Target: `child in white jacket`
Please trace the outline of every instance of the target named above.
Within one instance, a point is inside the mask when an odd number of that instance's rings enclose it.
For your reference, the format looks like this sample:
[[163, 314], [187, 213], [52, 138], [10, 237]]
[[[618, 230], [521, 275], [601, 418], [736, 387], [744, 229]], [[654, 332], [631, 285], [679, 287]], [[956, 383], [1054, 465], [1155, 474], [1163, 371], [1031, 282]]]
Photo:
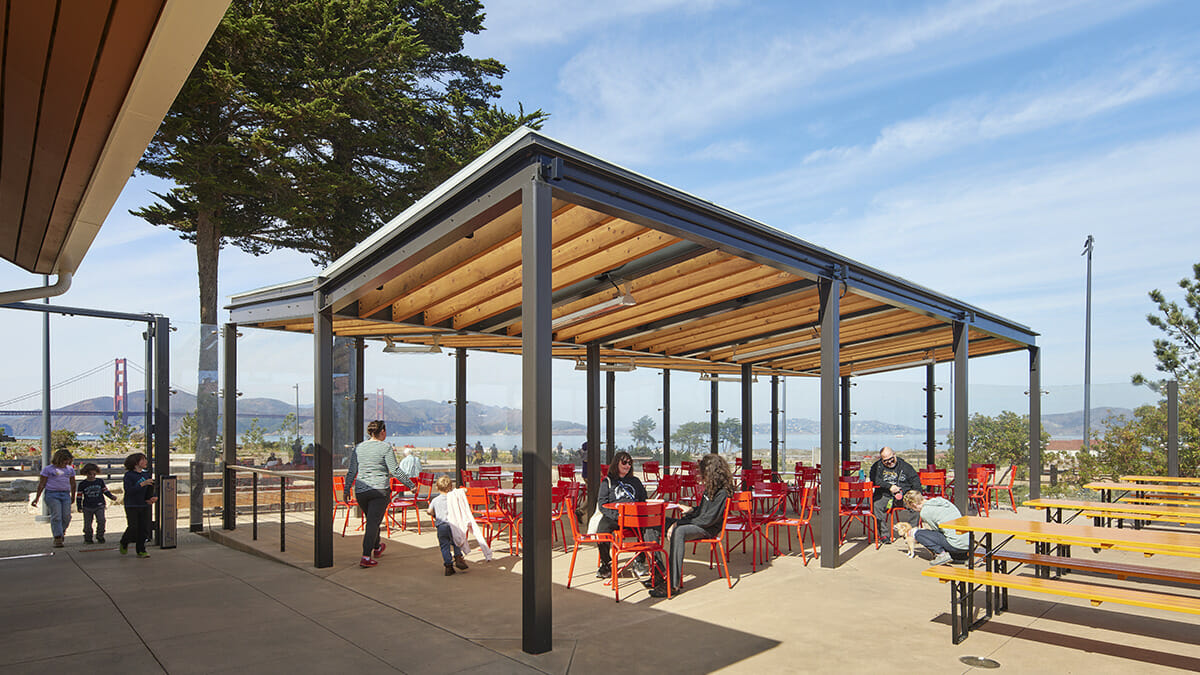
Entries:
[[440, 493], [430, 501], [428, 512], [435, 520], [438, 540], [444, 562], [445, 576], [456, 574], [456, 569], [466, 571], [468, 567], [463, 555], [464, 550], [469, 552], [470, 547], [467, 538], [468, 529], [475, 536], [487, 560], [491, 560], [492, 555], [472, 515], [463, 490], [454, 490], [452, 480], [444, 475], [437, 479], [435, 485]]

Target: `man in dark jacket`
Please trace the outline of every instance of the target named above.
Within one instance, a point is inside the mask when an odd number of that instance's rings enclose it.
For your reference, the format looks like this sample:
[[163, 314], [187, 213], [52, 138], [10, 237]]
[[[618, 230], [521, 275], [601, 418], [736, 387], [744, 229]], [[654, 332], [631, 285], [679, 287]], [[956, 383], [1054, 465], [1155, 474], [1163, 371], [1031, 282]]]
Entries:
[[891, 534], [887, 525], [887, 511], [894, 506], [900, 509], [897, 513], [898, 519], [915, 525], [916, 518], [913, 513], [904, 509], [903, 495], [910, 490], [922, 491], [918, 471], [903, 459], [898, 457], [892, 448], [885, 446], [880, 451], [878, 460], [871, 466], [869, 479], [874, 486], [873, 499], [873, 510], [877, 523], [880, 540], [884, 543], [891, 543]]

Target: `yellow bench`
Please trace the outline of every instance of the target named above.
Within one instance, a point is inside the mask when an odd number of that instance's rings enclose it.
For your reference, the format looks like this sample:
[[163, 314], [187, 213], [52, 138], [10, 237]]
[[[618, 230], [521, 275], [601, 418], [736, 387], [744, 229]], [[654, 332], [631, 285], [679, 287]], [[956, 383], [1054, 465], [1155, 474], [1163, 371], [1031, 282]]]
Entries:
[[[1090, 559], [1025, 552], [1001, 550], [992, 553], [992, 558], [996, 560], [1049, 568], [1049, 567], [1112, 575], [1122, 580], [1131, 577], [1200, 586], [1200, 572]], [[977, 558], [983, 558], [985, 554], [977, 551]], [[1036, 576], [1048, 577], [1048, 569], [1046, 574], [1041, 574]]]
[[[949, 565], [938, 565], [926, 569], [921, 574], [951, 585], [952, 642], [957, 645], [968, 637], [970, 631], [991, 617], [995, 598], [995, 613], [1007, 610], [1007, 591], [1011, 589], [1084, 599], [1096, 607], [1105, 602], [1200, 615], [1200, 598], [1187, 597], [1160, 593], [1021, 575], [1009, 575], [977, 569], [960, 568]], [[985, 616], [977, 621], [971, 622], [974, 611], [974, 590], [971, 586], [987, 588], [987, 604]], [[994, 595], [994, 590], [1003, 589], [1003, 594]]]

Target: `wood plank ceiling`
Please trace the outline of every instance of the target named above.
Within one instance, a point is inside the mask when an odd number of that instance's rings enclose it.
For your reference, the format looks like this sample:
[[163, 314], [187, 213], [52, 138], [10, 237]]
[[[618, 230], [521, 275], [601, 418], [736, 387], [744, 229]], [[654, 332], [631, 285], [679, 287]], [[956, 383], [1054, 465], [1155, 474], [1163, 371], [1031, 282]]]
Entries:
[[[584, 359], [586, 343], [600, 343], [602, 363], [716, 373], [738, 373], [742, 364], [750, 364], [756, 374], [818, 375], [819, 371], [819, 301], [816, 281], [710, 247], [706, 247], [581, 205], [556, 199], [553, 206], [553, 272], [555, 357]], [[521, 351], [521, 209], [517, 205], [484, 223], [470, 234], [367, 292], [350, 309], [335, 315], [334, 334], [451, 348], [462, 347], [517, 354]], [[841, 300], [841, 374], [926, 361], [952, 359], [952, 326], [946, 321], [849, 292]], [[1023, 345], [971, 330], [971, 356], [1025, 349]], [[310, 318], [255, 323], [258, 327], [307, 332], [313, 330]]]

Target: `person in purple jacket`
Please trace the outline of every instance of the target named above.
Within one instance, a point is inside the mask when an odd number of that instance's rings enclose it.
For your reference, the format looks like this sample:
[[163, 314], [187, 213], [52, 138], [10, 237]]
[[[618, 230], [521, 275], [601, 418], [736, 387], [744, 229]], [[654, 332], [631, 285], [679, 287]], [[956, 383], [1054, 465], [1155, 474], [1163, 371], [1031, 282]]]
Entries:
[[65, 531], [71, 521], [71, 505], [76, 495], [76, 481], [74, 468], [71, 464], [73, 457], [69, 450], [61, 449], [54, 453], [51, 464], [41, 470], [37, 492], [30, 506], [36, 507], [41, 497], [45, 493], [50, 516], [54, 547], [63, 547]]

